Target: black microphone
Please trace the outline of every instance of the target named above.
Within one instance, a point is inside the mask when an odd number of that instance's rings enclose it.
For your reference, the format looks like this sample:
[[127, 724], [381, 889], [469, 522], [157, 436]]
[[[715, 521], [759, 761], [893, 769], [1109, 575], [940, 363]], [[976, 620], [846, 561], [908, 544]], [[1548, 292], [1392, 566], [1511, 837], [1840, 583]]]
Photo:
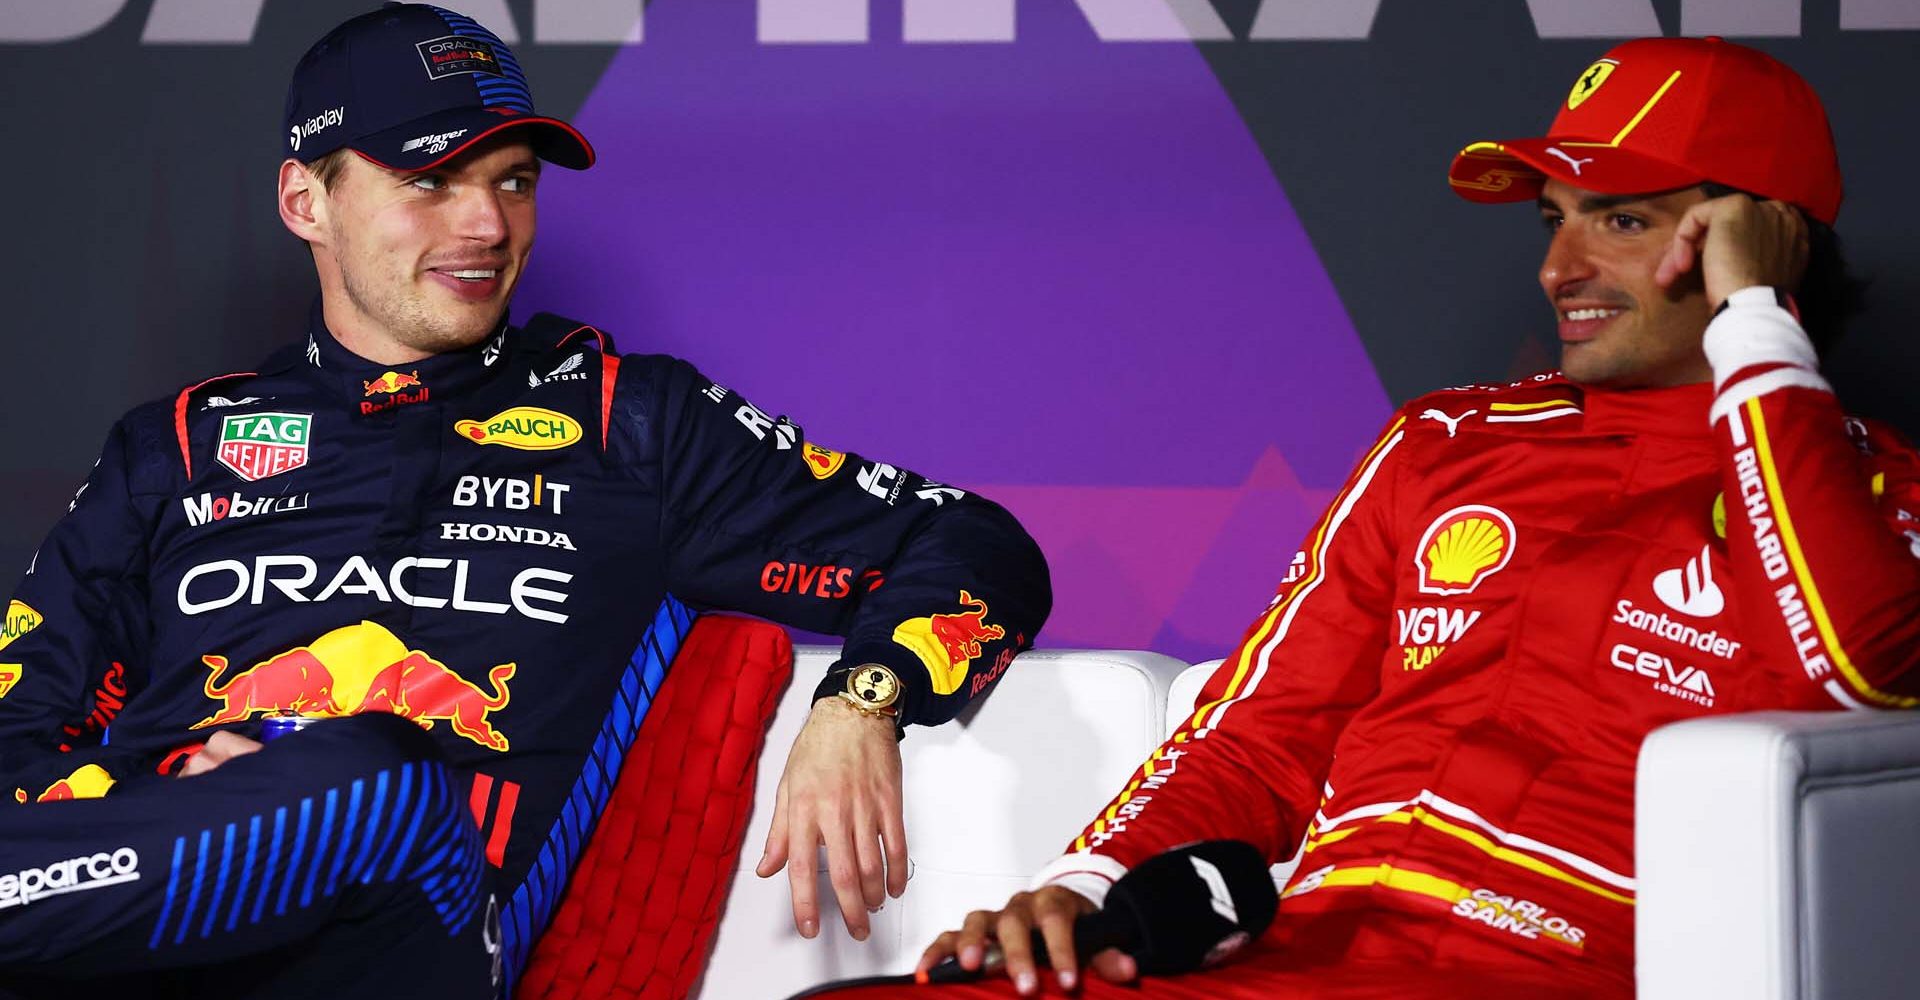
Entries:
[[[1214, 840], [1185, 845], [1156, 855], [1129, 871], [1113, 885], [1101, 909], [1079, 916], [1074, 923], [1074, 950], [1080, 965], [1103, 949], [1117, 948], [1133, 957], [1142, 975], [1164, 975], [1188, 972], [1219, 963], [1263, 934], [1277, 912], [1278, 898], [1264, 855], [1251, 844], [1233, 840]], [[952, 957], [927, 972], [927, 982], [975, 981], [997, 966], [993, 952], [979, 971], [967, 971]], [[1045, 943], [1037, 930], [1032, 933], [1033, 952], [1039, 965], [1049, 965]]]

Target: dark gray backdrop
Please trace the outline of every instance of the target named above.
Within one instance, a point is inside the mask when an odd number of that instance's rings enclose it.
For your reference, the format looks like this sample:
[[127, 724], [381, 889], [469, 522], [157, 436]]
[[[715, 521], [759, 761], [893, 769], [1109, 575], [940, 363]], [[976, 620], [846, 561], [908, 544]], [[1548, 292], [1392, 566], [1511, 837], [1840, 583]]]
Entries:
[[[288, 67], [311, 39], [368, 3], [269, 0], [249, 44], [142, 45], [152, 0], [130, 0], [108, 25], [80, 39], [53, 44], [0, 44], [0, 83], [8, 138], [0, 165], [10, 224], [0, 254], [7, 295], [0, 418], [7, 489], [0, 490], [0, 577], [17, 575], [86, 472], [108, 424], [129, 406], [210, 374], [242, 369], [297, 331], [315, 287], [305, 249], [282, 230], [273, 210], [272, 181], [281, 150], [280, 105]], [[1395, 402], [1433, 387], [1550, 367], [1552, 333], [1532, 278], [1543, 242], [1528, 207], [1485, 209], [1454, 200], [1442, 180], [1446, 156], [1466, 141], [1542, 129], [1573, 74], [1608, 45], [1608, 39], [1539, 39], [1527, 3], [1386, 0], [1364, 41], [1246, 41], [1260, 0], [1213, 0], [1237, 39], [1200, 47], [1287, 191]], [[1798, 37], [1742, 38], [1795, 64], [1828, 101], [1850, 192], [1838, 226], [1860, 271], [1874, 278], [1873, 309], [1828, 367], [1852, 409], [1920, 429], [1910, 304], [1920, 298], [1920, 268], [1906, 249], [1920, 219], [1912, 194], [1920, 150], [1920, 117], [1911, 109], [1920, 69], [1920, 31], [1841, 29], [1841, 0], [1807, 0]], [[544, 109], [571, 115], [591, 90], [616, 48], [529, 40], [516, 46]], [[1681, 0], [1653, 0], [1663, 33], [1682, 30]], [[1917, 0], [1851, 0], [1897, 20]], [[507, 0], [525, 37], [534, 23], [533, 0]], [[8, 18], [31, 4], [0, 1], [0, 37]]]

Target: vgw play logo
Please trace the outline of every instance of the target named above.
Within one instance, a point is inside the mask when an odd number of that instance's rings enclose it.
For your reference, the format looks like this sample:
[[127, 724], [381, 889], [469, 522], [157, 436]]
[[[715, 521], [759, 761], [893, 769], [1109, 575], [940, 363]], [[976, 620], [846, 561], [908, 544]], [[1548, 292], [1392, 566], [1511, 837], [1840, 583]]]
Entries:
[[[1111, 42], [1365, 40], [1370, 34], [1382, 0], [1262, 0], [1244, 34], [1236, 34], [1209, 0], [1074, 0], [1096, 38]], [[253, 39], [268, 0], [64, 0], [42, 3], [0, 3], [0, 43], [60, 43], [98, 32], [131, 8], [147, 10], [141, 37], [144, 44], [249, 44]], [[757, 41], [768, 44], [844, 44], [870, 41], [870, 0], [755, 0]], [[532, 0], [531, 37], [535, 42], [636, 45], [644, 40], [644, 0]], [[902, 38], [909, 42], [1015, 42], [1018, 0], [902, 0]], [[1542, 39], [1639, 37], [1663, 34], [1652, 0], [1523, 0]], [[1796, 37], [1801, 34], [1802, 0], [1681, 0], [1680, 34], [1744, 37]], [[1839, 0], [1839, 27], [1843, 30], [1920, 30], [1920, 5], [1907, 0]], [[511, 43], [521, 41], [519, 26], [504, 0], [462, 0], [455, 5]]]

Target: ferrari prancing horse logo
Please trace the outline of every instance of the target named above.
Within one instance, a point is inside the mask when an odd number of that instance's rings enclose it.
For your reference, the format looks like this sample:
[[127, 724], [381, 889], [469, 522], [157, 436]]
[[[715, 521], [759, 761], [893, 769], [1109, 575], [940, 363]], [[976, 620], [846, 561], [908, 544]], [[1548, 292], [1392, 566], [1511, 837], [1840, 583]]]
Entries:
[[1580, 75], [1569, 94], [1566, 105], [1568, 110], [1575, 110], [1598, 90], [1612, 74], [1619, 64], [1616, 60], [1603, 59], [1594, 63]]

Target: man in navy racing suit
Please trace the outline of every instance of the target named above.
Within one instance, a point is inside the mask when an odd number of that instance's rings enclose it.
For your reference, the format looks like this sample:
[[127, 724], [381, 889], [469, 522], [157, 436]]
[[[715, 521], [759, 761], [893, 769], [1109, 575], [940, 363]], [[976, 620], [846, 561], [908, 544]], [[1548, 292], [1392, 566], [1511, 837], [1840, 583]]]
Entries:
[[[618, 354], [603, 332], [546, 315], [513, 329], [505, 311], [530, 253], [541, 160], [584, 170], [594, 153], [570, 125], [539, 115], [508, 47], [469, 18], [433, 6], [392, 4], [338, 26], [302, 58], [289, 94], [277, 203], [285, 225], [311, 246], [322, 291], [305, 335], [252, 372], [214, 378], [128, 412], [9, 603], [0, 649], [0, 790], [22, 805], [1, 810], [0, 975], [5, 984], [188, 967], [184, 982], [332, 993], [370, 984], [415, 995], [484, 995], [510, 980], [552, 912], [696, 609], [721, 606], [848, 638], [842, 659], [818, 684], [814, 711], [791, 752], [761, 875], [789, 866], [799, 932], [818, 933], [812, 859], [824, 843], [849, 933], [865, 937], [868, 912], [906, 884], [898, 730], [950, 719], [1032, 641], [1051, 604], [1043, 558], [1017, 522], [990, 501], [899, 468], [821, 446], [677, 358]], [[276, 714], [355, 717], [323, 722], [260, 751], [257, 720]], [[405, 949], [405, 968], [358, 955]]]

